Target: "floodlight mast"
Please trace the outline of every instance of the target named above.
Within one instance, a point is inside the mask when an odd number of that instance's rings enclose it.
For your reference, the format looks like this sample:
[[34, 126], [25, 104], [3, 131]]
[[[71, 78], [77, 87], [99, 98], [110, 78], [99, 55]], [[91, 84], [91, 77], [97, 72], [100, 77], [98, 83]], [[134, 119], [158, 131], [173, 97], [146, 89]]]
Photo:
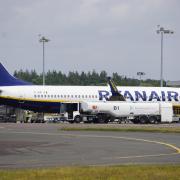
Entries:
[[137, 72], [137, 74], [140, 78], [140, 82], [141, 81], [141, 77], [145, 75], [145, 73], [143, 72]]
[[45, 43], [50, 41], [50, 40], [46, 38], [43, 36], [42, 36], [39, 41], [41, 43], [42, 41], [43, 47], [43, 85], [45, 85]]
[[163, 38], [164, 34], [173, 34], [174, 32], [172, 30], [164, 29], [164, 27], [160, 27], [160, 25], [158, 25], [158, 29], [159, 28], [156, 32], [158, 32], [156, 33], [161, 35], [161, 63], [160, 78], [160, 86], [163, 87]]

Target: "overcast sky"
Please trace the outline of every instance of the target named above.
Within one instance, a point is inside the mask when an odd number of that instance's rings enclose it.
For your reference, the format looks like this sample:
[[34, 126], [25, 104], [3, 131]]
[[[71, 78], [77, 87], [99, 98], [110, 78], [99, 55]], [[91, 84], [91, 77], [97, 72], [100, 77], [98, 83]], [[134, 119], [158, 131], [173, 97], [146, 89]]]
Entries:
[[165, 28], [175, 30], [174, 35], [164, 35], [164, 76], [165, 80], [180, 80], [180, 1], [178, 0], [30, 0], [0, 0], [0, 61], [12, 74], [15, 70], [24, 69], [35, 69], [38, 73], [42, 72], [42, 45], [39, 41], [39, 34], [43, 35], [51, 40], [45, 44], [45, 52], [46, 70], [60, 70], [65, 73], [72, 71], [92, 71], [93, 69], [97, 71], [106, 70], [110, 76], [114, 72], [131, 77], [137, 77], [137, 72], [140, 71], [147, 73], [144, 78], [160, 79], [160, 36], [156, 32], [158, 24]]

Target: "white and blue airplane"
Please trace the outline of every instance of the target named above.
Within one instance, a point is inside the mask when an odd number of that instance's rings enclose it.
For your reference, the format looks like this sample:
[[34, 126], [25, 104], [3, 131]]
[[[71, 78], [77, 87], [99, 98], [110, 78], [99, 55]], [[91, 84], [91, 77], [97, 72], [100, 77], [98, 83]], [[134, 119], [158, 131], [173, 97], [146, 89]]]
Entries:
[[[63, 103], [72, 103], [86, 101], [107, 101], [112, 94], [109, 86], [64, 86], [34, 85], [16, 78], [10, 75], [0, 62], [0, 104], [7, 105], [24, 109], [28, 110], [32, 110], [38, 112], [46, 112], [59, 113]], [[116, 87], [120, 93], [127, 101], [144, 102], [155, 102], [159, 101], [170, 102], [180, 102], [180, 89], [172, 87]]]

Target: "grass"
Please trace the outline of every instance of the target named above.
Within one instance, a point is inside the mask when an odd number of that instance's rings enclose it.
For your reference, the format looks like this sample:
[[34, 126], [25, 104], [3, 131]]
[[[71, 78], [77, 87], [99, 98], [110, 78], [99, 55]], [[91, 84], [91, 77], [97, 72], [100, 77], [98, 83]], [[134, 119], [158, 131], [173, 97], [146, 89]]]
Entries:
[[180, 133], [180, 127], [168, 127], [170, 128], [166, 127], [116, 127], [118, 128], [114, 127], [113, 128], [111, 127], [63, 127], [59, 130], [70, 131], [105, 131], [126, 132], [151, 132], [168, 133]]
[[180, 165], [130, 165], [128, 166], [118, 166], [94, 167], [67, 167], [39, 169], [31, 169], [9, 170], [0, 170], [0, 179], [3, 180], [42, 180], [40, 179], [47, 180], [59, 180], [57, 179], [64, 180], [97, 180], [95, 179], [102, 180], [137, 180], [141, 179], [146, 180], [178, 180], [180, 176]]

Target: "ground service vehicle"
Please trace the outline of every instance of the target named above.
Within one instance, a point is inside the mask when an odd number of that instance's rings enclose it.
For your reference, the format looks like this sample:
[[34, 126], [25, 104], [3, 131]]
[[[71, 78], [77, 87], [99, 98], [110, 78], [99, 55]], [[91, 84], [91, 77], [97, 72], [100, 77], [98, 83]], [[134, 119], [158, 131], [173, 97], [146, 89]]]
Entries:
[[120, 121], [125, 118], [129, 118], [134, 123], [143, 123], [141, 124], [149, 123], [172, 122], [173, 120], [173, 107], [172, 103], [159, 102], [157, 103], [144, 103], [136, 102], [138, 103], [129, 102], [115, 101], [117, 102], [111, 101], [107, 102], [82, 102], [81, 105], [81, 113], [84, 114], [93, 114], [97, 116], [97, 118], [101, 118], [102, 116], [107, 122], [107, 119], [119, 119]]
[[[64, 120], [69, 122], [72, 123], [78, 123], [82, 122], [89, 123], [93, 122], [96, 123], [105, 123], [112, 122], [117, 119], [120, 123], [125, 120], [131, 120], [131, 122], [135, 123], [139, 123], [143, 124], [148, 123], [154, 124], [152, 123], [170, 123], [174, 121], [175, 121], [175, 119], [172, 117], [176, 115], [172, 103], [159, 102], [157, 103], [132, 102], [116, 101], [108, 101], [104, 102], [92, 102], [70, 103], [64, 103], [64, 111], [63, 116]], [[177, 121], [179, 121], [179, 118], [176, 118], [176, 122]]]
[[65, 120], [63, 121], [68, 121], [70, 123], [77, 123], [84, 122], [86, 123], [95, 122], [96, 116], [96, 115], [89, 113], [82, 114], [81, 111], [81, 103], [75, 102], [71, 102], [73, 103], [63, 103], [61, 107], [61, 118]]

